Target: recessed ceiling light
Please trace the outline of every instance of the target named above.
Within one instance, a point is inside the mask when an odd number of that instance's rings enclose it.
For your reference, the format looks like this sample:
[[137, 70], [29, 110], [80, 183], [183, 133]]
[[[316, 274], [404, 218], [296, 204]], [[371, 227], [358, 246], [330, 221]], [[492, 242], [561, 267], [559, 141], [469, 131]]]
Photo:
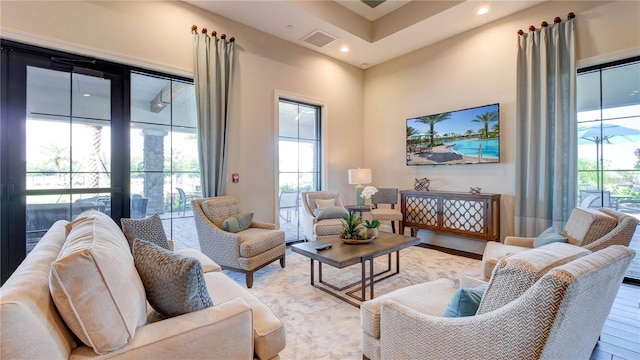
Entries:
[[483, 7], [481, 8], [477, 11], [478, 16], [479, 15], [483, 15], [487, 13], [488, 13], [489, 9], [488, 7]]
[[87, 97], [92, 96], [88, 93], [84, 93], [83, 96], [85, 97]]
[[350, 49], [346, 46], [344, 46], [340, 48], [340, 51], [344, 53], [348, 52], [349, 50]]

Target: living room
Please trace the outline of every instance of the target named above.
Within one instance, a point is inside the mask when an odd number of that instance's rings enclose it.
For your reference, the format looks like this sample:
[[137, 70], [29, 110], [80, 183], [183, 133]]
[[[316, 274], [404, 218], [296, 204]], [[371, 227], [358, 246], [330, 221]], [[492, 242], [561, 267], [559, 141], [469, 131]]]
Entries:
[[[634, 1], [587, 2], [548, 1], [402, 56], [364, 69], [318, 53], [183, 2], [47, 2], [2, 2], [2, 38], [25, 43], [137, 66], [142, 68], [189, 78], [193, 77], [191, 25], [196, 24], [236, 38], [237, 77], [232, 96], [233, 121], [230, 130], [229, 173], [240, 173], [240, 181], [227, 186], [228, 194], [238, 197], [243, 208], [253, 210], [256, 218], [276, 223], [278, 218], [277, 177], [274, 170], [277, 157], [277, 137], [275, 133], [274, 91], [324, 103], [323, 188], [338, 191], [345, 202], [355, 197], [354, 187], [347, 180], [348, 168], [371, 168], [375, 186], [412, 189], [416, 178], [430, 178], [432, 190], [468, 191], [470, 186], [481, 187], [483, 192], [501, 194], [500, 237], [514, 234], [515, 162], [516, 31], [573, 11], [576, 15], [577, 60], [579, 68], [636, 56], [640, 53], [639, 16], [639, 3]], [[468, 166], [405, 166], [405, 120], [412, 117], [493, 103], [500, 103], [501, 154], [500, 163]], [[435, 235], [432, 242], [482, 255], [484, 242]]]

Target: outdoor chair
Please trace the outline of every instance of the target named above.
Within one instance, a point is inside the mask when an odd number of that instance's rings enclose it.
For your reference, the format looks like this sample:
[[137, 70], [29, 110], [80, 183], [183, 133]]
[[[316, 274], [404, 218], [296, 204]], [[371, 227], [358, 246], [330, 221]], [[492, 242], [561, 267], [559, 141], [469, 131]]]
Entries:
[[182, 216], [186, 216], [186, 210], [187, 204], [191, 204], [192, 198], [192, 197], [186, 195], [185, 191], [181, 188], [176, 187], [176, 191], [177, 190], [179, 194], [178, 215], [179, 217], [180, 215], [180, 211], [182, 211]]
[[[392, 232], [395, 233], [395, 221], [398, 221], [399, 226], [398, 229], [400, 234], [404, 234], [403, 217], [401, 210], [394, 209], [398, 202], [398, 188], [378, 188], [378, 190], [371, 198], [373, 208], [371, 211], [371, 217], [376, 220], [383, 221], [390, 221]], [[388, 205], [388, 207], [380, 207], [381, 204]]]
[[[639, 222], [635, 217], [607, 208], [602, 208], [598, 210], [586, 208], [575, 208], [572, 212], [561, 235], [566, 238], [569, 244], [582, 247], [592, 251], [597, 251], [615, 244], [629, 246], [631, 240]], [[506, 236], [504, 243], [496, 242], [490, 242], [486, 244], [482, 260], [483, 275], [485, 280], [488, 280], [495, 265], [499, 259], [511, 254], [532, 249], [536, 242], [536, 238]]]
[[247, 287], [252, 288], [254, 272], [279, 259], [281, 267], [285, 268], [285, 235], [283, 231], [275, 229], [274, 224], [253, 220], [253, 213], [241, 213], [238, 198], [231, 196], [219, 196], [221, 197], [202, 198], [192, 200], [192, 207], [201, 251], [224, 269], [245, 273]]
[[[298, 215], [300, 192], [296, 190], [284, 190], [280, 193], [279, 202], [279, 216], [288, 223], [292, 222], [291, 221], [291, 211], [293, 210], [298, 217]], [[286, 217], [282, 216], [282, 211], [286, 211]]]

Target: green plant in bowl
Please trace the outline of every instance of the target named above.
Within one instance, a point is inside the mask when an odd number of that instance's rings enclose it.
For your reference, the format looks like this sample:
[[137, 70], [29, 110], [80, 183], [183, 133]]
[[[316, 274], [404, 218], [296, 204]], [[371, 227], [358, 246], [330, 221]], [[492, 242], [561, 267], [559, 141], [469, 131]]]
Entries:
[[362, 220], [357, 214], [356, 216], [356, 212], [352, 211], [342, 217], [343, 222], [342, 224], [343, 230], [339, 236], [343, 239], [356, 239], [354, 240], [362, 239], [362, 240], [366, 239], [366, 231], [364, 236], [361, 230]]
[[374, 220], [371, 221], [367, 220], [364, 221], [364, 226], [369, 229], [377, 228], [381, 225], [379, 220], [374, 219]]

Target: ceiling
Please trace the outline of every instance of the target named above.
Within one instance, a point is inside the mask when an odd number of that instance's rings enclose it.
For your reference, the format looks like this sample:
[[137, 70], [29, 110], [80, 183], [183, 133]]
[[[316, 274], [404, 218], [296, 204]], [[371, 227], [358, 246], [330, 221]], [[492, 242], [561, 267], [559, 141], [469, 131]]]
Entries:
[[[367, 1], [367, 3], [381, 3], [374, 8], [359, 0], [306, 0], [218, 1], [182, 0], [188, 3], [275, 36], [361, 68], [367, 68], [496, 20], [538, 4], [547, 0], [490, 1], [474, 0], [463, 1], [455, 0], [436, 1], [428, 0], [403, 0]], [[486, 7], [490, 10], [484, 15], [476, 14], [481, 7]], [[304, 40], [311, 35], [310, 39], [315, 45]], [[349, 52], [341, 52], [342, 47], [348, 48]], [[317, 45], [329, 42], [323, 46]]]

